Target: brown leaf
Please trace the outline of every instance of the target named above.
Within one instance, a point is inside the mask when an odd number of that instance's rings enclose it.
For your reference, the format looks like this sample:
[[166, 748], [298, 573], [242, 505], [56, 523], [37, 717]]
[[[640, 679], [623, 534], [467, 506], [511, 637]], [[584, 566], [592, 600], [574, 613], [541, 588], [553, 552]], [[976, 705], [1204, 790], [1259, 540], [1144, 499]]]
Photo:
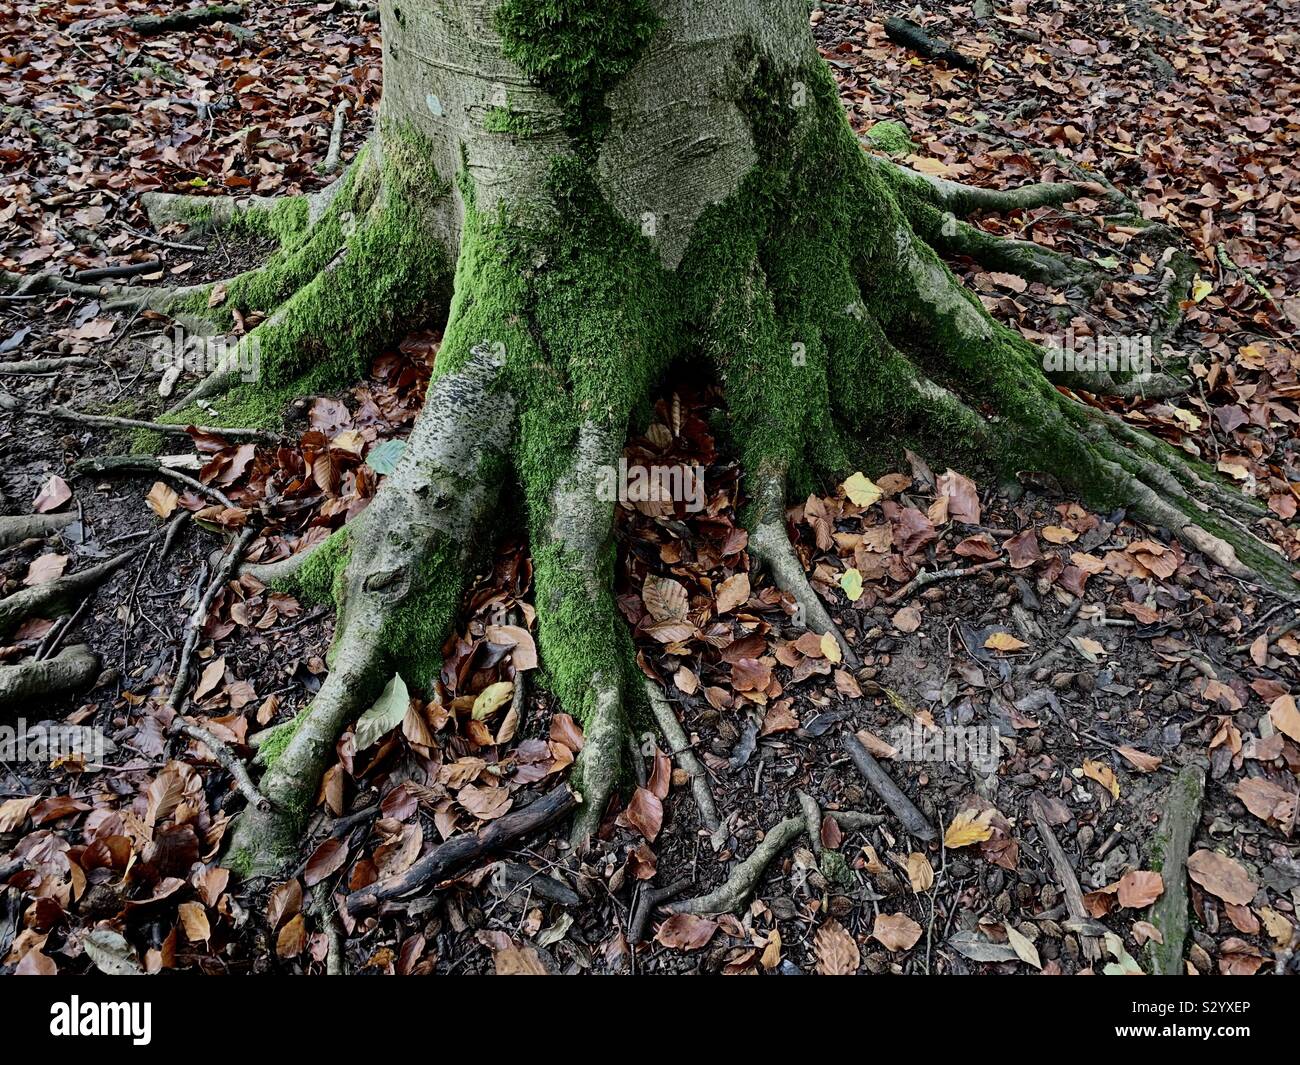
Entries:
[[814, 946], [817, 963], [817, 971], [823, 975], [853, 975], [860, 966], [860, 953], [854, 937], [834, 919], [828, 919], [818, 929], [814, 938]]
[[202, 903], [190, 901], [179, 904], [178, 910], [179, 915], [186, 938], [190, 943], [207, 942], [210, 938], [211, 932], [206, 910]]
[[889, 950], [894, 951], [910, 949], [919, 939], [923, 931], [919, 924], [903, 913], [889, 914], [877, 914], [871, 935]]
[[717, 921], [691, 914], [674, 914], [662, 923], [657, 930], [655, 938], [661, 945], [674, 949], [691, 951], [701, 949], [709, 943], [719, 926]]
[[1130, 746], [1117, 747], [1117, 752], [1135, 768], [1144, 773], [1154, 772], [1162, 763], [1164, 759], [1140, 751]]
[[1200, 848], [1188, 858], [1187, 867], [1190, 878], [1211, 894], [1227, 902], [1247, 906], [1254, 898], [1258, 889], [1246, 869], [1234, 859], [1215, 851]]
[[1134, 870], [1125, 874], [1118, 883], [1118, 899], [1121, 906], [1129, 908], [1144, 908], [1152, 903], [1164, 893], [1164, 886], [1161, 872]]
[[344, 865], [348, 856], [348, 847], [344, 841], [336, 838], [326, 838], [315, 850], [308, 861], [303, 874], [303, 882], [306, 887], [311, 887], [325, 879]]
[[537, 669], [539, 662], [535, 641], [527, 629], [512, 625], [489, 625], [485, 631], [486, 638], [493, 644], [513, 647], [511, 661], [517, 671], [522, 672]]
[[49, 582], [61, 576], [69, 560], [69, 556], [51, 553], [47, 553], [39, 556], [31, 562], [22, 583], [27, 587], [31, 587]]
[[72, 498], [72, 491], [62, 477], [53, 474], [44, 484], [35, 498], [33, 506], [36, 513], [48, 513], [58, 510]]
[[1015, 569], [1027, 568], [1042, 558], [1034, 529], [1030, 527], [1004, 542], [1004, 546], [1009, 558], [1011, 567]]
[[936, 489], [937, 495], [947, 499], [947, 511], [950, 519], [966, 524], [979, 525], [981, 520], [981, 508], [975, 483], [968, 478], [952, 469], [948, 470], [937, 478]]
[[155, 481], [145, 497], [145, 501], [158, 516], [165, 519], [171, 516], [179, 501], [179, 494], [162, 481]]
[[299, 912], [280, 930], [276, 942], [276, 952], [279, 957], [287, 959], [298, 956], [302, 951], [306, 943], [306, 925], [304, 916]]
[[651, 842], [656, 838], [662, 826], [663, 809], [661, 800], [647, 788], [637, 787], [627, 807], [619, 817], [619, 821], [635, 829]]
[[642, 589], [642, 598], [647, 610], [656, 621], [682, 621], [687, 617], [689, 606], [686, 590], [678, 581], [670, 578], [662, 578], [652, 575], [647, 577]]
[[716, 610], [719, 615], [725, 614], [743, 605], [748, 601], [750, 594], [750, 582], [748, 574], [742, 572], [725, 579], [718, 588], [716, 594]]

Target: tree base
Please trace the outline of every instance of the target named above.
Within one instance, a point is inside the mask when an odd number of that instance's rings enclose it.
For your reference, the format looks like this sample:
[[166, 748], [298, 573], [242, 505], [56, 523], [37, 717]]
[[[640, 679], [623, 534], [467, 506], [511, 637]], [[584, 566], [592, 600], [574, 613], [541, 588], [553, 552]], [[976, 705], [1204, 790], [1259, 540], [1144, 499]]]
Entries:
[[[759, 136], [759, 164], [737, 193], [700, 216], [680, 264], [669, 270], [651, 242], [608, 207], [583, 164], [553, 159], [554, 211], [542, 219], [478, 213], [468, 184], [448, 321], [429, 394], [401, 462], [362, 516], [311, 554], [261, 574], [334, 596], [340, 614], [328, 677], [313, 703], [278, 738], [260, 787], [273, 808], [245, 812], [232, 841], [232, 865], [244, 874], [279, 872], [292, 860], [321, 775], [342, 731], [397, 672], [419, 689], [431, 684], [471, 566], [486, 545], [507, 485], [517, 489], [534, 565], [541, 653], [558, 702], [584, 725], [586, 741], [574, 778], [585, 799], [576, 817], [575, 840], [594, 832], [622, 775], [631, 718], [644, 710], [640, 673], [613, 599], [613, 502], [598, 491], [657, 382], [675, 362], [703, 359], [727, 392], [731, 436], [750, 479], [752, 550], [801, 605], [812, 630], [834, 635], [851, 664], [857, 655], [814, 595], [785, 535], [786, 494], [843, 477], [868, 442], [908, 446], [956, 466], [1004, 476], [1046, 472], [1095, 508], [1128, 507], [1134, 517], [1175, 534], [1235, 576], [1294, 597], [1289, 564], [1248, 530], [1263, 510], [1178, 452], [1061, 392], [1045, 375], [1043, 352], [996, 323], [954, 277], [925, 238], [1029, 277], [1086, 284], [1092, 270], [1055, 253], [946, 224], [954, 212], [1069, 201], [1076, 186], [1033, 186], [1004, 197], [883, 167], [863, 157], [840, 112], [833, 84], [824, 71], [808, 75], [816, 100], [798, 116], [758, 93], [750, 119]], [[266, 226], [283, 244], [266, 268], [182, 299], [191, 313], [266, 312], [244, 343], [261, 351], [261, 380], [254, 389], [226, 369], [205, 380], [184, 402], [218, 398], [237, 424], [266, 420], [283, 398], [357, 375], [381, 342], [440, 315], [449, 291], [441, 215], [447, 190], [421, 174], [419, 143], [390, 135], [380, 164], [361, 156], [325, 201], [231, 208], [228, 224]]]

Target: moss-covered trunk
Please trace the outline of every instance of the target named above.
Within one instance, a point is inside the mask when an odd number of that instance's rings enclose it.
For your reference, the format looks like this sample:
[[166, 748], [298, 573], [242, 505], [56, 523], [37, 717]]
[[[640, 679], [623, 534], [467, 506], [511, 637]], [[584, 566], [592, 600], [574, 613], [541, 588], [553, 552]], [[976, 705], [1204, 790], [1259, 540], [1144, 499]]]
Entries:
[[[656, 382], [676, 360], [701, 360], [726, 388], [732, 440], [748, 472], [756, 554], [808, 607], [807, 620], [822, 632], [835, 626], [809, 589], [786, 538], [782, 504], [788, 494], [851, 471], [864, 443], [914, 446], [942, 460], [1003, 474], [1046, 469], [1094, 503], [1133, 503], [1144, 516], [1206, 546], [1229, 568], [1265, 564], [1284, 579], [1286, 571], [1230, 517], [1199, 509], [1228, 495], [1154, 441], [1123, 441], [1122, 430], [1061, 395], [1043, 373], [1040, 351], [993, 321], [917, 234], [936, 231], [959, 198], [950, 188], [868, 162], [844, 117], [833, 80], [816, 52], [802, 0], [628, 0], [620, 5], [578, 0], [382, 0], [386, 92], [370, 148], [327, 201], [298, 209], [270, 285], [264, 273], [231, 289], [232, 302], [257, 298], [298, 325], [273, 333], [267, 381], [245, 391], [263, 397], [322, 364], [352, 371], [360, 354], [395, 330], [441, 317], [440, 287], [454, 261], [454, 284], [429, 399], [401, 464], [343, 544], [337, 539], [298, 573], [309, 587], [333, 587], [341, 614], [330, 680], [299, 720], [262, 783], [277, 812], [246, 814], [234, 846], [246, 870], [282, 866], [338, 732], [395, 671], [417, 688], [430, 682], [475, 549], [484, 548], [503, 487], [517, 488], [534, 558], [540, 647], [547, 684], [588, 730], [578, 773], [587, 793], [578, 835], [595, 827], [618, 776], [629, 704], [645, 694], [612, 594], [614, 502], [601, 490]], [[289, 277], [315, 269], [311, 299], [284, 292]], [[1044, 202], [1070, 198], [1070, 186], [1037, 187]]]

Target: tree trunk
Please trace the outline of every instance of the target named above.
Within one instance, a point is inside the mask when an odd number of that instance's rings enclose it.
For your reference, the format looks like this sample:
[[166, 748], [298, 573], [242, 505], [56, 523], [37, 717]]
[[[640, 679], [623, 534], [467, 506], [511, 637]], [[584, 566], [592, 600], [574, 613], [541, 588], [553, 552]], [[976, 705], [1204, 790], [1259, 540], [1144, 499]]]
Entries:
[[[362, 517], [315, 552], [266, 573], [336, 597], [340, 613], [330, 675], [313, 704], [270, 744], [262, 789], [276, 809], [246, 811], [234, 839], [234, 863], [248, 873], [274, 871], [286, 863], [339, 733], [397, 671], [417, 689], [431, 684], [475, 554], [485, 547], [506, 486], [516, 487], [534, 561], [541, 655], [550, 687], [587, 730], [577, 781], [585, 793], [576, 834], [595, 828], [620, 773], [626, 702], [644, 698], [630, 640], [612, 595], [614, 503], [597, 490], [656, 383], [676, 361], [704, 360], [725, 388], [734, 442], [749, 477], [754, 552], [807, 608], [809, 623], [842, 639], [793, 557], [783, 521], [786, 494], [845, 476], [868, 438], [1001, 475], [1046, 470], [1094, 505], [1122, 505], [1189, 540], [1231, 571], [1287, 583], [1286, 565], [1243, 528], [1257, 509], [1168, 448], [1061, 394], [1044, 373], [1041, 351], [993, 321], [929, 246], [965, 233], [962, 251], [1074, 282], [1088, 270], [1044, 249], [980, 241], [954, 223], [959, 213], [1069, 201], [1073, 185], [1032, 186], [1003, 195], [934, 181], [863, 155], [812, 39], [803, 0], [631, 0], [617, 4], [577, 0], [382, 0], [385, 92], [372, 141], [334, 187], [312, 198], [218, 208], [219, 220], [275, 234], [282, 247], [265, 267], [230, 282], [216, 312], [263, 310], [271, 316], [251, 334], [262, 360], [260, 381], [240, 384], [232, 370], [213, 375], [198, 389], [240, 424], [276, 418], [287, 399], [356, 377], [378, 346], [412, 327], [447, 320], [430, 393], [401, 464]], [[186, 202], [154, 196], [155, 216], [196, 216]], [[210, 288], [182, 293], [183, 309], [206, 314]]]

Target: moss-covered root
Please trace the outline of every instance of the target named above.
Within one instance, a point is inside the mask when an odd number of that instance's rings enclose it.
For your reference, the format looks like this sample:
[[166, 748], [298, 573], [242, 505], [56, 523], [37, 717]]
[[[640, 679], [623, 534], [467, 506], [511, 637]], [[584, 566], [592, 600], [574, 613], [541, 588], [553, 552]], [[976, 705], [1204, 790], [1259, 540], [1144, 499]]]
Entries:
[[315, 700], [295, 720], [291, 734], [262, 777], [261, 790], [274, 806], [273, 811], [245, 810], [233, 838], [229, 864], [245, 875], [274, 873], [292, 859], [321, 777], [343, 728], [376, 696], [395, 672], [416, 691], [428, 691], [437, 674], [443, 639], [454, 618], [464, 587], [487, 538], [483, 534], [499, 497], [515, 426], [515, 402], [499, 384], [501, 368], [489, 355], [474, 355], [456, 370], [436, 378], [400, 462], [363, 516], [361, 526], [348, 537], [348, 550], [327, 552], [343, 569], [336, 583], [339, 618], [330, 660], [331, 671]]
[[450, 188], [429, 166], [427, 146], [414, 135], [393, 134], [381, 165], [376, 151], [362, 151], [328, 193], [238, 215], [236, 224], [275, 235], [281, 246], [262, 267], [225, 282], [221, 300], [205, 289], [171, 305], [173, 310], [213, 318], [220, 327], [232, 324], [236, 313], [270, 315], [245, 336], [224, 361], [171, 409], [175, 418], [198, 400], [224, 397], [216, 404], [227, 425], [265, 425], [279, 422], [288, 403], [302, 394], [340, 387], [363, 375], [375, 353], [413, 327], [444, 320], [451, 299], [454, 228], [450, 223]]
[[979, 211], [1005, 212], [1030, 209], [1043, 206], [1058, 206], [1087, 195], [1087, 188], [1071, 183], [1038, 183], [1011, 189], [991, 189], [968, 185], [931, 175], [924, 174], [904, 166], [875, 157], [868, 158], [898, 195], [900, 204], [911, 202], [925, 203], [956, 216], [966, 216]]
[[872, 274], [864, 280], [864, 297], [888, 339], [970, 403], [997, 411], [999, 447], [988, 457], [1008, 476], [1024, 470], [1048, 471], [1094, 507], [1128, 506], [1133, 516], [1154, 527], [1163, 527], [1238, 578], [1258, 581], [1279, 594], [1294, 598], [1299, 589], [1284, 558], [1252, 534], [1245, 522], [1260, 516], [1260, 507], [1218, 482], [1212, 472], [1159, 442], [1057, 392], [1044, 373], [1044, 352], [994, 322], [973, 294], [963, 288], [925, 242], [900, 217], [892, 240], [882, 242]]
[[802, 612], [805, 626], [820, 634], [831, 633], [841, 649], [845, 662], [854, 670], [861, 665], [860, 659], [830, 615], [812, 587], [787, 533], [785, 517], [785, 470], [768, 466], [757, 472], [754, 479], [755, 501], [753, 509], [754, 519], [749, 538], [749, 552], [768, 568], [776, 585], [794, 597]]
[[613, 527], [614, 503], [599, 492], [604, 470], [616, 467], [622, 444], [622, 430], [588, 420], [581, 426], [573, 460], [558, 477], [550, 493], [545, 516], [534, 522], [533, 545], [540, 648], [548, 679], [562, 706], [584, 725], [584, 744], [575, 772], [575, 783], [584, 798], [573, 827], [573, 841], [580, 844], [596, 830], [623, 772], [627, 732], [624, 703], [635, 667], [633, 646], [616, 609], [612, 593], [614, 558]]

